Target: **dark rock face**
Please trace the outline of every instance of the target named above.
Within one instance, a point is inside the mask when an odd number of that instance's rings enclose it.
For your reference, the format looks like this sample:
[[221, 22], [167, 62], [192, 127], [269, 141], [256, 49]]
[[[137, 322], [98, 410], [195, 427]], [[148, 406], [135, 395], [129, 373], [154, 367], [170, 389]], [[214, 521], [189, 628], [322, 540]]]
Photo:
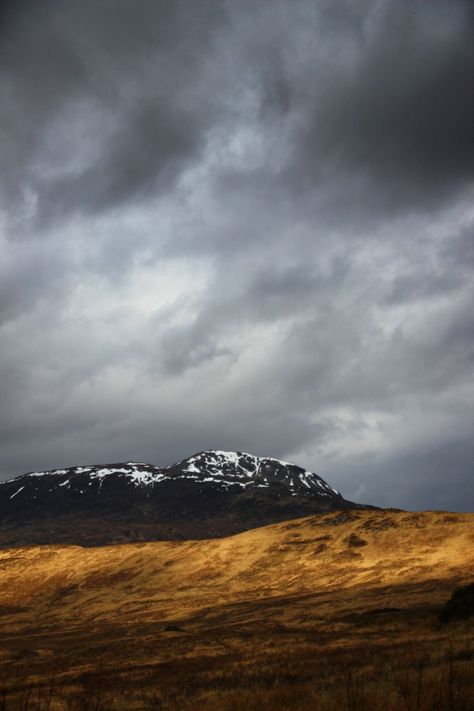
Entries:
[[105, 465], [81, 466], [43, 472], [32, 472], [0, 484], [0, 545], [18, 545], [68, 543], [84, 545], [102, 545], [125, 541], [217, 537], [284, 520], [326, 511], [365, 507], [346, 500], [319, 476], [294, 465], [276, 459], [256, 457], [250, 454], [212, 450], [200, 453], [166, 468], [134, 462]]

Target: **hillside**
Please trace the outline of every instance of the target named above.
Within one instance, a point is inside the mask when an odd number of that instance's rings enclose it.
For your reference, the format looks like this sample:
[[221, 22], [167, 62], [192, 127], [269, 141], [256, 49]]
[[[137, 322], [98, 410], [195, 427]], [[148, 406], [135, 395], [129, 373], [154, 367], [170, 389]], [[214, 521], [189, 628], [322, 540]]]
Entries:
[[225, 536], [268, 524], [321, 512], [360, 508], [365, 506], [347, 500], [321, 477], [296, 465], [276, 459], [237, 452], [208, 450], [166, 467], [134, 462], [83, 466], [28, 473], [0, 484], [0, 547], [58, 543], [94, 546], [136, 541], [199, 539]]
[[[108, 680], [120, 678], [129, 704], [121, 707], [110, 684], [104, 683], [112, 708], [184, 708], [241, 709], [231, 691], [254, 685], [255, 708], [322, 708], [302, 704], [321, 669], [324, 649], [325, 675], [344, 678], [351, 664], [357, 674], [381, 654], [385, 667], [423, 656], [425, 665], [443, 665], [453, 650], [471, 649], [474, 640], [472, 627], [440, 628], [436, 615], [453, 588], [474, 578], [474, 514], [422, 513], [360, 510], [330, 513], [268, 526], [223, 539], [194, 541], [165, 541], [93, 548], [49, 546], [0, 551], [1, 666], [9, 693], [46, 679], [53, 666], [59, 693], [72, 698], [105, 668]], [[283, 674], [293, 678], [285, 706], [262, 689], [261, 670], [274, 686], [288, 690]], [[472, 676], [474, 655], [466, 653], [462, 668]], [[332, 710], [335, 699], [328, 695], [327, 708]], [[150, 705], [153, 694], [163, 705]], [[344, 667], [335, 661], [345, 655]]]

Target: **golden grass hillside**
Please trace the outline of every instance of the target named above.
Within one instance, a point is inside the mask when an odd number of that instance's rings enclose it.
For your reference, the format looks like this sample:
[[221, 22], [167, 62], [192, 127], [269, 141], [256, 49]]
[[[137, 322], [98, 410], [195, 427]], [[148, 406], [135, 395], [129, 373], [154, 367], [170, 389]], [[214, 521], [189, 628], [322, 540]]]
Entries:
[[[474, 515], [437, 512], [349, 511], [310, 517], [265, 527], [227, 538], [202, 541], [140, 543], [94, 548], [44, 546], [0, 551], [0, 659], [6, 709], [145, 708], [178, 709], [296, 708], [300, 709], [371, 708], [412, 708], [416, 683], [427, 685], [415, 708], [443, 708], [443, 700], [452, 704], [455, 687], [459, 709], [472, 709], [464, 701], [474, 689], [473, 671], [474, 643], [470, 622], [445, 628], [438, 624], [438, 608], [457, 584], [474, 581]], [[432, 706], [427, 705], [434, 688], [438, 690]], [[101, 697], [90, 701], [98, 683]], [[445, 679], [443, 690], [434, 680]], [[406, 669], [405, 681], [396, 675]]]

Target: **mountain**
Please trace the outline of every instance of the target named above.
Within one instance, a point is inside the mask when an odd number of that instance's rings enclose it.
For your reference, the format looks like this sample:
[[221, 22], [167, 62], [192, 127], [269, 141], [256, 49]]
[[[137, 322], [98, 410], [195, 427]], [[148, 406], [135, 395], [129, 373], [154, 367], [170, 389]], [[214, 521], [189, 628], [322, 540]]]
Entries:
[[171, 466], [160, 468], [149, 464], [133, 462], [104, 465], [79, 466], [62, 469], [29, 473], [0, 484], [0, 545], [71, 543], [86, 545], [100, 545], [125, 541], [217, 537], [284, 520], [327, 511], [367, 507], [346, 500], [319, 476], [300, 467], [277, 459], [257, 457], [246, 453], [211, 450], [196, 454]]

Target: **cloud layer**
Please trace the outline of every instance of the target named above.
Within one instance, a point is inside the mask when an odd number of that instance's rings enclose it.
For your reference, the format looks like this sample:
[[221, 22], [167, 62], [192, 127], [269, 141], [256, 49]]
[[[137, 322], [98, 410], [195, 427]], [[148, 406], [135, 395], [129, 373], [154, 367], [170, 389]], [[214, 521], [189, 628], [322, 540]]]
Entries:
[[407, 3], [396, 0], [229, 2], [166, 0], [82, 2], [52, 0], [45, 9], [34, 2], [1, 4], [0, 103], [2, 110], [0, 157], [0, 477], [53, 466], [135, 459], [164, 465], [205, 448], [235, 449], [291, 459], [324, 475], [348, 497], [386, 506], [474, 509], [473, 423], [474, 111], [471, 100], [474, 71], [474, 13], [468, 0]]

